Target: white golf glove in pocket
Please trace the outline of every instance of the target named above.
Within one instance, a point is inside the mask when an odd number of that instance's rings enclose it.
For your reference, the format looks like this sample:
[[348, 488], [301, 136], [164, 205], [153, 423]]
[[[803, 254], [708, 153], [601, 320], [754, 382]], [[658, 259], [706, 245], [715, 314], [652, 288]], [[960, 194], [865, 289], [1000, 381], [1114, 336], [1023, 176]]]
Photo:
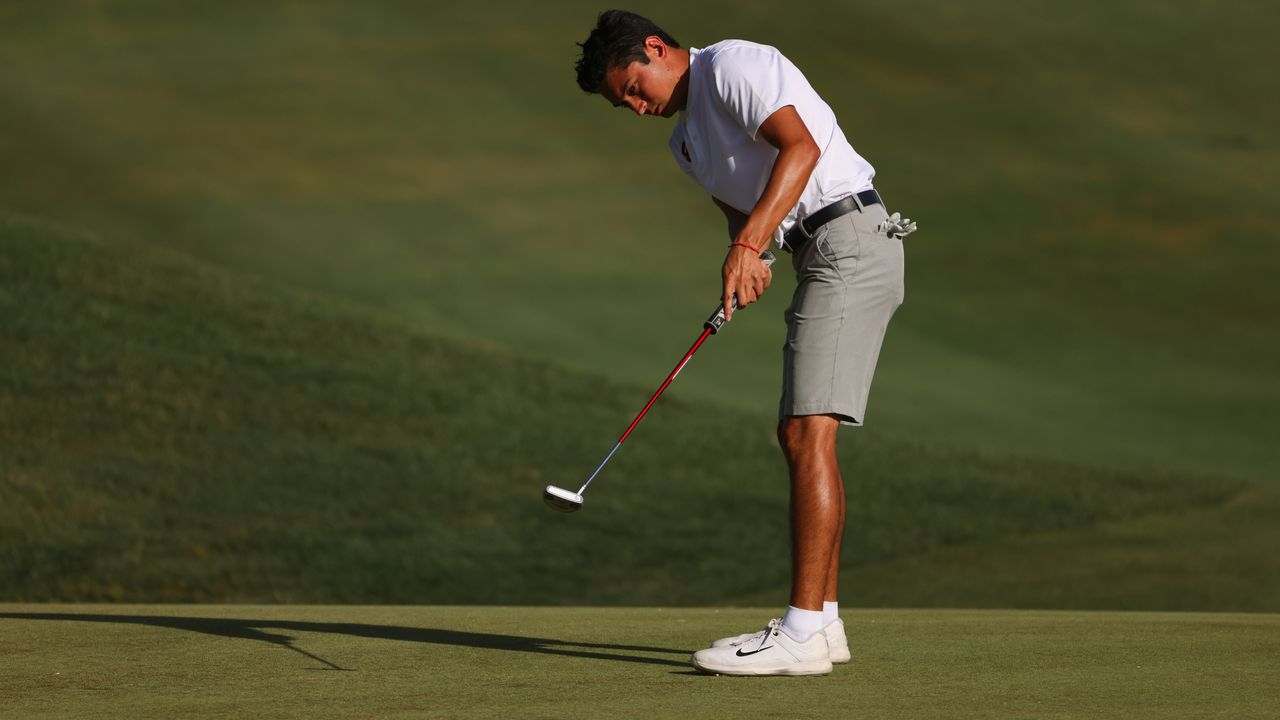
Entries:
[[916, 223], [908, 218], [903, 218], [900, 213], [894, 212], [877, 227], [877, 231], [885, 233], [888, 237], [900, 239], [916, 231], [917, 227]]

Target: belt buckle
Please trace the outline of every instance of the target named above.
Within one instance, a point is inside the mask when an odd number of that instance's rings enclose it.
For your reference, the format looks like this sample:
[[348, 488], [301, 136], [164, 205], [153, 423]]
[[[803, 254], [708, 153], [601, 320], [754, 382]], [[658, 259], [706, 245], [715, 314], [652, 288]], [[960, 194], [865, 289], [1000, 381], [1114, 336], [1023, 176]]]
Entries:
[[[809, 233], [802, 220], [798, 220], [788, 232], [783, 237], [784, 243], [788, 251], [793, 253], [806, 243], [813, 240], [813, 235]], [[799, 241], [795, 243], [791, 242], [791, 238], [794, 234], [799, 236]]]

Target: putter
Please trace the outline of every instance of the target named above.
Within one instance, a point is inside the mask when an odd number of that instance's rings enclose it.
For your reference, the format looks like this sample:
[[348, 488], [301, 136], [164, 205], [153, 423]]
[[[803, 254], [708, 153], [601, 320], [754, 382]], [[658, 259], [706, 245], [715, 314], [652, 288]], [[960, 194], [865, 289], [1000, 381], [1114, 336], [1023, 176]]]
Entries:
[[[582, 508], [584, 501], [583, 493], [619, 449], [641, 420], [693, 356], [705, 340], [711, 335], [717, 334], [726, 322], [723, 305], [720, 305], [704, 324], [704, 329], [698, 338], [608, 453], [579, 489], [575, 492], [553, 485], [546, 486], [543, 495], [544, 502], [553, 509], [564, 513], [574, 512]], [[760, 254], [760, 258], [768, 267], [774, 263], [775, 256], [767, 250]], [[731, 301], [733, 310], [738, 310], [736, 295]]]

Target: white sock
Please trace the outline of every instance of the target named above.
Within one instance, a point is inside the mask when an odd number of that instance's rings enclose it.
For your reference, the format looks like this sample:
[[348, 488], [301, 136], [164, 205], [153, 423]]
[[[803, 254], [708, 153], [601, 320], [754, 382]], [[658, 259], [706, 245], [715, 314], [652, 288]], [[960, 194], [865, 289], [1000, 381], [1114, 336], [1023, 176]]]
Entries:
[[822, 613], [822, 624], [824, 628], [833, 622], [838, 619], [838, 602], [824, 601]]
[[799, 642], [806, 642], [817, 632], [823, 628], [823, 611], [799, 609], [793, 606], [789, 606], [783, 618], [782, 629], [793, 639]]

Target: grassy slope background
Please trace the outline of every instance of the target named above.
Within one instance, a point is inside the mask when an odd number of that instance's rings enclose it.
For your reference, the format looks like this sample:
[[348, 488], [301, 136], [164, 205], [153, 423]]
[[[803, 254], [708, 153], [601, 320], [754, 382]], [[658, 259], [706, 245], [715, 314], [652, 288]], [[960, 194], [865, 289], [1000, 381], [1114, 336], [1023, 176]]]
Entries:
[[[782, 467], [770, 440], [785, 271], [766, 300], [706, 350], [634, 441], [587, 514], [551, 517], [531, 499], [542, 482], [570, 484], [585, 473], [685, 346], [714, 296], [722, 230], [711, 206], [662, 156], [667, 125], [625, 117], [573, 89], [569, 65], [597, 7], [421, 7], [409, 4], [222, 6], [198, 10], [125, 2], [0, 8], [0, 196], [4, 199], [1, 447], [5, 588], [8, 598], [774, 603], [785, 579]], [[881, 192], [925, 227], [911, 242], [908, 302], [894, 322], [872, 401], [872, 431], [846, 434], [842, 453], [850, 474], [849, 601], [875, 603], [1275, 610], [1275, 483], [1279, 348], [1275, 270], [1276, 108], [1258, 92], [1277, 52], [1264, 30], [1273, 11], [1258, 4], [1224, 16], [1210, 3], [1051, 6], [972, 3], [962, 12], [927, 3], [815, 4], [780, 24], [765, 3], [644, 8], [692, 45], [736, 35], [775, 43], [808, 70], [860, 150], [878, 166]]]
[[[221, 5], [193, 9], [146, 1], [9, 6], [1, 10], [0, 193], [9, 208], [90, 228], [112, 241], [163, 244], [230, 268], [355, 301], [433, 332], [477, 339], [644, 385], [661, 376], [715, 298], [723, 231], [718, 212], [664, 155], [668, 122], [626, 116], [575, 89], [570, 64], [598, 6], [412, 3]], [[1163, 3], [967, 3], [962, 11], [934, 2], [809, 3], [780, 22], [773, 3], [650, 3], [644, 8], [694, 46], [733, 36], [768, 40], [793, 56], [833, 105], [853, 142], [879, 168], [877, 183], [891, 205], [923, 223], [909, 250], [908, 302], [894, 322], [871, 407], [873, 427], [893, 437], [1134, 467], [1264, 476], [1277, 466], [1280, 340], [1271, 329], [1279, 308], [1272, 190], [1280, 181], [1277, 108], [1263, 88], [1280, 59], [1267, 31], [1276, 12], [1267, 4], [1245, 4], [1226, 14], [1211, 2]], [[781, 314], [791, 287], [784, 271], [766, 302], [682, 382], [684, 392], [767, 413], [775, 408]]]
[[[544, 482], [571, 483], [599, 452], [600, 434], [644, 397], [646, 391], [483, 347], [425, 337], [353, 307], [227, 274], [163, 250], [124, 252], [91, 238], [10, 218], [0, 225], [0, 310], [8, 320], [0, 411], [5, 502], [0, 511], [0, 565], [7, 595], [15, 599], [420, 602], [749, 603], [779, 597], [787, 580], [785, 490], [764, 416], [754, 444], [723, 424], [724, 409], [671, 397], [628, 447], [586, 512], [568, 517], [547, 511], [536, 498]], [[1261, 551], [1275, 540], [1276, 493], [1267, 487], [1226, 478], [1118, 471], [1039, 460], [999, 458], [863, 435], [841, 448], [850, 505], [848, 603], [1265, 609], [1276, 604], [1275, 560]], [[1146, 536], [1146, 563], [1104, 535], [1111, 525]], [[1211, 542], [1186, 543], [1185, 528], [1206, 526]], [[945, 553], [955, 548], [978, 556], [958, 565]], [[988, 544], [1007, 557], [992, 573]], [[941, 557], [951, 572], [918, 571]], [[1071, 557], [1082, 536], [1097, 546]], [[993, 587], [1024, 586], [1001, 598]]]

